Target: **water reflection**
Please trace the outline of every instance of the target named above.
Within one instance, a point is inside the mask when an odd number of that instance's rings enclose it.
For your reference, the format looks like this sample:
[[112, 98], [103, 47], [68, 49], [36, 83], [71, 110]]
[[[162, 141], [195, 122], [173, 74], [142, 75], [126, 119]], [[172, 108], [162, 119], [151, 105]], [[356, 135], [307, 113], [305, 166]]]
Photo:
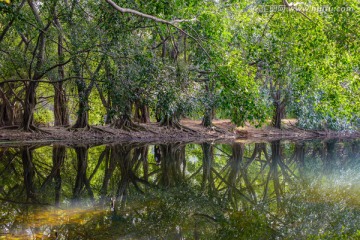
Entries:
[[360, 236], [358, 229], [360, 222], [359, 208], [360, 204], [360, 140], [342, 141], [330, 141], [250, 143], [215, 144], [211, 143], [191, 144], [177, 143], [150, 145], [140, 143], [93, 146], [84, 145], [70, 146], [65, 145], [5, 147], [0, 148], [0, 239], [34, 239], [38, 238], [61, 239], [135, 239], [139, 238], [164, 239], [229, 239], [240, 238], [253, 239], [298, 238], [355, 238]]

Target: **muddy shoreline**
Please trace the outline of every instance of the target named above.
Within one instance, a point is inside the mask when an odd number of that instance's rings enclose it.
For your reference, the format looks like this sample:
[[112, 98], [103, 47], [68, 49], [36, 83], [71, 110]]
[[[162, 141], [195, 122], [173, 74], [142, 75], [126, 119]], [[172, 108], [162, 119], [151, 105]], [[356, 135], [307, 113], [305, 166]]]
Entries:
[[130, 132], [112, 128], [108, 126], [96, 126], [88, 130], [80, 130], [76, 131], [61, 127], [42, 127], [43, 132], [26, 132], [15, 129], [0, 129], [0, 145], [11, 145], [31, 143], [38, 144], [44, 143], [75, 144], [90, 144], [95, 145], [99, 144], [129, 142], [159, 143], [166, 142], [202, 142], [206, 141], [223, 142], [231, 142], [235, 141], [248, 142], [256, 142], [280, 140], [294, 140], [325, 139], [335, 139], [360, 138], [360, 132], [313, 131], [300, 129], [295, 126], [294, 122], [290, 120], [284, 121], [282, 129], [278, 129], [267, 126], [260, 128], [255, 128], [249, 125], [242, 127], [237, 127], [226, 120], [218, 120], [214, 121], [214, 127], [209, 129], [201, 126], [200, 121], [190, 120], [184, 120], [180, 123], [185, 127], [183, 129], [165, 128], [159, 126], [155, 123], [145, 124], [140, 124], [148, 130], [142, 131]]

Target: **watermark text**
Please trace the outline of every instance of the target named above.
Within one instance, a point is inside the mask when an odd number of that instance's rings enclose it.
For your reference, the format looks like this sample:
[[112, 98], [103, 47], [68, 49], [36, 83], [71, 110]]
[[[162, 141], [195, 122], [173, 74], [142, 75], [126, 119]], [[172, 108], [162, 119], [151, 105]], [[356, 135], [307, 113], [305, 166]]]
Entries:
[[296, 4], [298, 5], [292, 5], [288, 6], [282, 5], [268, 5], [258, 6], [256, 9], [257, 12], [265, 13], [274, 12], [296, 11], [307, 12], [351, 12], [355, 10], [351, 7], [347, 6], [340, 7], [322, 6], [309, 6], [301, 4]]

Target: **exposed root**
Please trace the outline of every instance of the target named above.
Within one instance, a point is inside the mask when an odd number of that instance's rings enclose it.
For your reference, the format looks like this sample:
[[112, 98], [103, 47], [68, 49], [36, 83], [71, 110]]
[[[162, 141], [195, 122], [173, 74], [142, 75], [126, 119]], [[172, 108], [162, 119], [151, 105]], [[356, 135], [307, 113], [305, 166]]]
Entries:
[[100, 132], [107, 133], [113, 135], [115, 135], [115, 133], [102, 129], [94, 126], [90, 126], [91, 130], [95, 130]]
[[182, 128], [180, 124], [178, 123], [180, 122], [174, 121], [162, 121], [161, 123], [160, 121], [160, 126], [166, 128], [170, 128], [168, 129], [175, 128], [181, 130], [182, 130]]
[[211, 130], [218, 132], [218, 133], [227, 134], [228, 132], [219, 128], [220, 127], [216, 127], [214, 124], [211, 128]]
[[89, 131], [91, 130], [91, 126], [89, 125], [84, 126], [86, 127], [78, 127], [75, 125], [73, 126], [72, 126], [68, 128], [67, 127], [67, 131], [76, 132], [85, 131]]
[[199, 133], [197, 131], [186, 126], [182, 125], [179, 124], [183, 131], [184, 131], [195, 133]]
[[20, 126], [18, 125], [12, 125], [10, 126], [6, 126], [0, 127], [0, 130], [16, 130], [20, 128]]
[[30, 125], [28, 129], [23, 128], [25, 127], [20, 127], [20, 130], [28, 132], [37, 133], [41, 133], [49, 135], [51, 135], [51, 133], [47, 131], [41, 129], [33, 125]]
[[129, 119], [116, 119], [112, 125], [111, 123], [111, 126], [117, 129], [119, 129], [124, 130], [129, 132], [132, 131], [138, 132], [139, 131], [149, 131], [154, 133], [154, 132], [142, 126], [135, 123]]
[[174, 129], [175, 128], [185, 132], [192, 133], [198, 133], [197, 131], [183, 125], [182, 125], [177, 121], [169, 121], [171, 122], [163, 121], [165, 122], [161, 122], [160, 125], [162, 127], [170, 129]]
[[73, 126], [68, 128], [68, 129], [66, 130], [75, 132], [88, 131], [97, 132], [111, 134], [111, 135], [115, 135], [115, 133], [93, 126], [87, 125], [85, 127], [81, 128], [80, 128]]

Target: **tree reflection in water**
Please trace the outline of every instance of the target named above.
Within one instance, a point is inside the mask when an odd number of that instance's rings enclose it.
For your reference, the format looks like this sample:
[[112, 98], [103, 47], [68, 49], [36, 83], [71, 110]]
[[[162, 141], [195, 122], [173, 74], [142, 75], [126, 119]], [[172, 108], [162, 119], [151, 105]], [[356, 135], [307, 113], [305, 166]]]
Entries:
[[103, 145], [99, 146], [81, 145], [68, 147], [64, 145], [40, 146], [35, 145], [7, 147], [0, 148], [0, 201], [0, 238], [44, 238], [83, 239], [141, 238], [166, 239], [189, 239], [218, 238], [223, 239], [244, 238], [249, 239], [358, 237], [357, 227], [360, 223], [359, 211], [360, 175], [359, 171], [360, 166], [359, 141], [333, 141], [322, 141], [283, 143], [276, 141], [269, 143], [247, 143], [217, 144], [206, 142], [199, 144], [174, 143], [151, 145], [140, 143]]

